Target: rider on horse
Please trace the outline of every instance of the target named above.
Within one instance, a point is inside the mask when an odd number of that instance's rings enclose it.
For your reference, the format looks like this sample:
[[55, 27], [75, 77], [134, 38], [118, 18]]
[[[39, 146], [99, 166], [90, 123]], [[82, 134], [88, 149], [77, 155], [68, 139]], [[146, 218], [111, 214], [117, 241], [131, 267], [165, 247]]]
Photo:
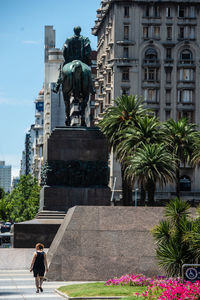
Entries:
[[79, 60], [87, 65], [91, 65], [90, 55], [91, 51], [90, 41], [87, 37], [83, 37], [80, 33], [81, 32], [81, 28], [81, 26], [74, 27], [74, 36], [67, 38], [64, 44], [63, 49], [63, 53], [64, 61], [63, 65], [60, 69], [59, 76], [56, 84], [53, 90], [56, 94], [57, 93], [63, 81], [63, 75], [62, 70], [65, 64], [69, 63], [75, 60]]

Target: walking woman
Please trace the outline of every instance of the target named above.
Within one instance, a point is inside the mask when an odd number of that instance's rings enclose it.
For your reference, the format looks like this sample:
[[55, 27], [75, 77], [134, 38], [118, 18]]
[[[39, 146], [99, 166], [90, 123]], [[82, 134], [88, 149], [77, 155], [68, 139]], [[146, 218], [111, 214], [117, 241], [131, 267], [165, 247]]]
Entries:
[[45, 269], [47, 273], [48, 272], [48, 268], [46, 254], [44, 251], [44, 245], [40, 243], [36, 244], [36, 252], [34, 252], [32, 262], [30, 268], [30, 272], [34, 271], [33, 272], [33, 274], [35, 278], [36, 292], [37, 293], [39, 293], [39, 289], [43, 293], [42, 282], [43, 284]]

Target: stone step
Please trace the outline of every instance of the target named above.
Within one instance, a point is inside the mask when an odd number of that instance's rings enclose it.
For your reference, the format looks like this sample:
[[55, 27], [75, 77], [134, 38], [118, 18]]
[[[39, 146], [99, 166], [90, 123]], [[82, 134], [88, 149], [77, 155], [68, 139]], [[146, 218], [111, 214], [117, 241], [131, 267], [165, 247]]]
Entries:
[[36, 214], [36, 219], [64, 219], [64, 218], [66, 214], [64, 211], [47, 211], [43, 210], [45, 211], [39, 211], [37, 215]]

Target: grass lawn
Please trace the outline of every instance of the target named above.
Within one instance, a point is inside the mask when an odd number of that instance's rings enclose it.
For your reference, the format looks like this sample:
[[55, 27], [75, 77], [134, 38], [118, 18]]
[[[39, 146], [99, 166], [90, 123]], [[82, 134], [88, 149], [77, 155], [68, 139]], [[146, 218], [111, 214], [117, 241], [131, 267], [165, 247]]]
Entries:
[[105, 286], [103, 282], [101, 283], [94, 283], [80, 284], [76, 284], [65, 286], [58, 288], [58, 290], [66, 294], [71, 297], [82, 297], [103, 296], [132, 296], [127, 298], [130, 300], [139, 298], [135, 296], [135, 293], [141, 293], [145, 291], [146, 287], [124, 286]]

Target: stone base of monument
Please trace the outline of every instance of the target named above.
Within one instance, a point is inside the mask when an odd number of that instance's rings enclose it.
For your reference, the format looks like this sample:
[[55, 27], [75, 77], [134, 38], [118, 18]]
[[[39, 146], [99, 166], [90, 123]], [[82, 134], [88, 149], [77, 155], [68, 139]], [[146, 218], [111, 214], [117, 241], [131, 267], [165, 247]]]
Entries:
[[99, 205], [110, 205], [110, 189], [107, 187], [99, 187], [101, 188], [95, 187], [82, 188], [76, 187], [60, 187], [44, 186], [41, 191], [40, 200], [40, 210], [44, 211], [47, 210], [55, 210], [63, 211], [67, 212], [69, 208], [78, 205], [94, 205], [92, 206]]
[[14, 225], [14, 247], [34, 247], [37, 242], [44, 243], [45, 247], [49, 247], [68, 209], [76, 205], [109, 206], [110, 204], [111, 191], [108, 187], [109, 172], [108, 165], [108, 150], [105, 138], [98, 128], [72, 127], [64, 127], [62, 128], [56, 128], [52, 133], [45, 145], [44, 161], [45, 161], [42, 173], [42, 182], [43, 186], [40, 196], [40, 209], [36, 219], [26, 222], [19, 223]]
[[63, 217], [62, 219], [35, 219], [28, 221], [15, 224], [14, 225], [14, 232], [13, 247], [16, 248], [35, 248], [35, 245], [39, 242], [43, 243], [45, 246], [45, 248], [49, 248], [59, 228], [63, 221]]
[[163, 275], [155, 260], [155, 244], [150, 231], [163, 217], [163, 208], [159, 207], [107, 207], [101, 206], [97, 207], [93, 206], [77, 206], [68, 210], [68, 212], [53, 241], [47, 255], [49, 266], [49, 271], [46, 277], [50, 280], [67, 281], [96, 281], [107, 280], [110, 278], [121, 276], [128, 273], [138, 274], [142, 273], [148, 276], [159, 275]]

